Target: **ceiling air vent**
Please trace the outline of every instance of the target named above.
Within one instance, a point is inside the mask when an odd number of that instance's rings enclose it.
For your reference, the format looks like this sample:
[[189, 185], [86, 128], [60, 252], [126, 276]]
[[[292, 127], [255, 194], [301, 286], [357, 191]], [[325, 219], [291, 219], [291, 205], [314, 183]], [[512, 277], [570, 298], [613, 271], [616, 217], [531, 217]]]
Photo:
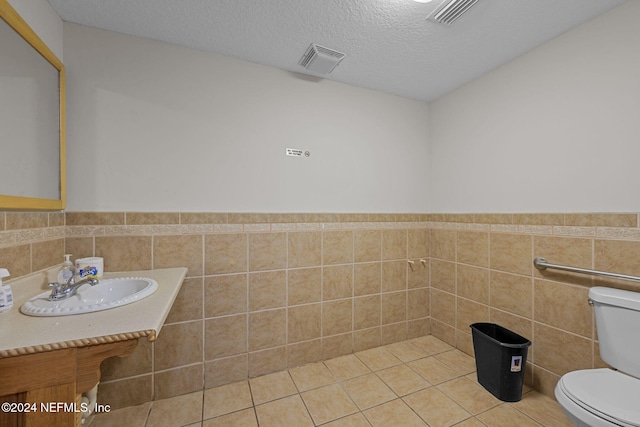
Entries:
[[449, 0], [431, 16], [428, 19], [436, 22], [448, 25], [452, 24], [456, 20], [463, 14], [469, 10], [472, 6], [476, 4], [478, 0]]
[[315, 73], [326, 74], [330, 73], [340, 62], [346, 55], [343, 53], [321, 46], [312, 43], [307, 50], [298, 64]]

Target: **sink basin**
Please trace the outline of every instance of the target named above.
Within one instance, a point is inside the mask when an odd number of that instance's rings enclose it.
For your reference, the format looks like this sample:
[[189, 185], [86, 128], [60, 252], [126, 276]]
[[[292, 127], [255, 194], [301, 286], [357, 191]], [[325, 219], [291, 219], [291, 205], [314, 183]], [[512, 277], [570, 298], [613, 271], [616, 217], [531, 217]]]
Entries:
[[52, 302], [48, 299], [50, 292], [45, 292], [32, 298], [22, 305], [21, 313], [32, 316], [59, 316], [74, 315], [111, 309], [138, 301], [152, 294], [159, 287], [155, 280], [143, 277], [126, 277], [122, 278], [101, 279], [97, 285], [93, 286], [86, 284], [80, 287], [75, 295], [67, 299]]

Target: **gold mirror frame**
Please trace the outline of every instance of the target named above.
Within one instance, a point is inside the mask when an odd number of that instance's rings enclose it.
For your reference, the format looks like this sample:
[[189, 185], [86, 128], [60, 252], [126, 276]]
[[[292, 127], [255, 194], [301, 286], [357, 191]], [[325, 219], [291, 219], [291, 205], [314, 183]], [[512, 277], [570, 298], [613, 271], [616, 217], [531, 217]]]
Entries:
[[60, 199], [50, 199], [4, 195], [0, 195], [0, 209], [18, 209], [63, 210], [66, 206], [66, 121], [65, 117], [66, 103], [65, 69], [63, 64], [44, 42], [31, 28], [11, 5], [5, 0], [0, 0], [0, 17], [11, 27], [31, 46], [59, 72], [59, 97], [60, 101], [59, 110], [59, 138], [60, 164], [59, 168], [60, 176]]

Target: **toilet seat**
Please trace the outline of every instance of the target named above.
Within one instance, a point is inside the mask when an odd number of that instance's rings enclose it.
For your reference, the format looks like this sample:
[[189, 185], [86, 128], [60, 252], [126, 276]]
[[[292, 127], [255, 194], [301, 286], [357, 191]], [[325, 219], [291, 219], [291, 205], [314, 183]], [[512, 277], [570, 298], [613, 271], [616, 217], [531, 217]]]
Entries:
[[640, 427], [640, 380], [625, 374], [606, 368], [572, 371], [561, 378], [558, 384], [559, 389], [574, 403], [591, 414], [615, 425], [627, 427]]

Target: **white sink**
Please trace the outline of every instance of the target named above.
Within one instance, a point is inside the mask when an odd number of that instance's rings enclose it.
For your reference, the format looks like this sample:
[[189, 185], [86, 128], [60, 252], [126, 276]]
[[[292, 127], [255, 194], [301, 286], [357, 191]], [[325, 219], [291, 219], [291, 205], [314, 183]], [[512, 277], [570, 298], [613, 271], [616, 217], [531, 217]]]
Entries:
[[97, 285], [93, 286], [86, 284], [80, 287], [75, 295], [63, 300], [53, 301], [49, 300], [50, 291], [35, 296], [22, 305], [21, 312], [31, 316], [59, 316], [74, 315], [110, 309], [138, 301], [154, 293], [158, 287], [157, 281], [143, 277], [125, 277], [121, 278], [100, 279]]

